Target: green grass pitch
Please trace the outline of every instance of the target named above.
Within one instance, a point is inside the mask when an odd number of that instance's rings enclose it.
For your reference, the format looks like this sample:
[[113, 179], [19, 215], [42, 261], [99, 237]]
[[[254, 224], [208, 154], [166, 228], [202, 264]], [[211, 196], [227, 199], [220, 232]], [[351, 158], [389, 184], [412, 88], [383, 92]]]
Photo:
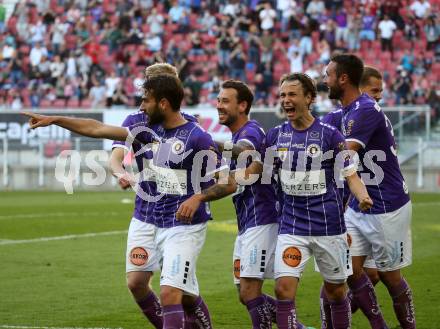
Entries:
[[[125, 285], [125, 253], [126, 233], [131, 215], [133, 204], [120, 202], [123, 198], [133, 199], [133, 194], [128, 192], [80, 192], [70, 195], [60, 192], [0, 192], [0, 328], [45, 327], [122, 328], [126, 329], [151, 328], [137, 308]], [[198, 276], [202, 295], [209, 305], [215, 329], [251, 329], [250, 321], [244, 307], [238, 301], [235, 288], [232, 283], [231, 255], [236, 232], [232, 202], [228, 199], [212, 203], [212, 209], [215, 220], [209, 224], [207, 240], [198, 262]], [[440, 268], [438, 236], [440, 231], [439, 213], [440, 197], [434, 194], [414, 194], [413, 199], [413, 265], [403, 271], [413, 289], [418, 328], [438, 328], [440, 289], [438, 272]], [[310, 263], [301, 281], [297, 300], [299, 319], [311, 326], [320, 327], [318, 298], [321, 279]], [[392, 329], [397, 326], [390, 300], [383, 285], [379, 284], [377, 288], [378, 297], [387, 321]], [[368, 324], [361, 313], [353, 315], [353, 328], [368, 328]], [[270, 294], [273, 290], [273, 281], [266, 281], [265, 290]], [[152, 284], [158, 292], [157, 274]], [[87, 236], [83, 234], [111, 232], [107, 234]], [[64, 237], [59, 240], [43, 240], [51, 237]]]

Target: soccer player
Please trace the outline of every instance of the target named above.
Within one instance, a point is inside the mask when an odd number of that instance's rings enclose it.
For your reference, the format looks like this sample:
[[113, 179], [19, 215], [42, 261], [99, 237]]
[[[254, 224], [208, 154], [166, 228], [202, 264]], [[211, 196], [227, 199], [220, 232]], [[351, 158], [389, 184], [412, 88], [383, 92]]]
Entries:
[[[238, 288], [240, 300], [247, 308], [251, 318], [252, 324], [254, 329], [271, 328], [271, 322], [276, 320], [276, 300], [269, 296], [262, 293], [262, 287], [265, 278], [273, 278], [273, 267], [275, 244], [278, 228], [277, 202], [274, 187], [270, 184], [262, 184], [260, 179], [252, 185], [240, 185], [232, 198], [236, 212], [238, 228], [238, 235], [235, 242], [233, 256], [234, 282]], [[231, 170], [237, 169], [237, 158], [242, 151], [249, 150], [255, 150], [260, 154], [264, 152], [265, 131], [257, 121], [249, 119], [249, 114], [254, 97], [248, 86], [243, 81], [229, 80], [223, 83], [217, 99], [217, 108], [219, 116], [219, 123], [227, 126], [232, 131], [232, 140], [224, 143], [218, 143], [221, 150], [233, 152], [230, 166]], [[249, 160], [241, 166], [249, 164]]]
[[279, 173], [282, 190], [283, 206], [275, 255], [275, 269], [277, 305], [277, 325], [279, 329], [301, 328], [298, 324], [296, 316], [295, 298], [299, 280], [309, 258], [314, 255], [324, 281], [325, 292], [330, 301], [333, 328], [350, 328], [351, 318], [349, 302], [346, 296], [345, 284], [350, 265], [350, 258], [343, 214], [343, 204], [335, 183], [335, 170], [338, 177], [340, 171], [347, 180], [351, 191], [360, 204], [361, 209], [368, 209], [372, 204], [365, 187], [356, 174], [356, 168], [348, 155], [344, 139], [337, 129], [321, 122], [310, 114], [310, 107], [316, 96], [316, 88], [311, 78], [304, 74], [295, 73], [281, 77], [279, 96], [282, 109], [286, 112], [288, 121], [272, 129], [267, 133], [264, 167], [255, 160], [246, 170], [246, 176], [263, 172], [263, 180], [267, 169], [268, 176], [272, 174], [273, 166], [271, 159], [275, 158], [275, 165]]
[[[211, 195], [203, 195], [196, 207], [182, 207], [194, 192], [203, 191], [212, 184], [209, 173], [210, 169], [219, 170], [219, 158], [214, 151], [215, 145], [210, 136], [195, 123], [187, 121], [180, 112], [180, 107], [183, 97], [183, 88], [181, 82], [175, 77], [168, 75], [160, 75], [146, 80], [143, 87], [145, 92], [141, 108], [148, 116], [149, 129], [142, 123], [131, 126], [127, 129], [103, 124], [94, 120], [54, 116], [43, 116], [31, 113], [26, 113], [30, 118], [30, 127], [35, 128], [55, 124], [85, 136], [118, 140], [126, 140], [129, 136], [144, 145], [145, 150], [154, 153], [153, 164], [157, 193], [162, 196], [154, 204], [153, 216], [158, 227], [156, 234], [156, 247], [162, 260], [162, 268], [160, 284], [161, 288], [160, 297], [163, 315], [163, 328], [168, 329], [184, 328], [184, 311], [182, 305], [183, 294], [192, 296], [194, 307], [198, 306], [196, 315], [200, 321], [200, 328], [212, 328], [209, 312], [199, 294], [198, 285], [195, 271], [197, 258], [204, 243], [206, 232], [206, 222], [211, 218], [208, 204], [206, 202], [216, 198]], [[234, 192], [236, 188], [234, 184], [225, 184], [217, 189], [217, 196], [223, 196]]]
[[[161, 306], [155, 294], [151, 289], [150, 283], [153, 272], [160, 269], [158, 255], [155, 242], [157, 228], [153, 216], [154, 202], [144, 201], [140, 195], [136, 193], [135, 207], [129, 229], [127, 241], [126, 263], [127, 285], [137, 304], [155, 328], [162, 328], [163, 326]], [[110, 160], [110, 166], [112, 173], [117, 179], [122, 189], [130, 188], [133, 183], [133, 177], [124, 170], [123, 163], [125, 151], [129, 151], [123, 142], [114, 140]], [[145, 174], [137, 187], [151, 195], [155, 192], [155, 184], [151, 174], [151, 168], [144, 168], [144, 164], [148, 164], [151, 159], [144, 161], [145, 154], [140, 151], [142, 145], [138, 143], [133, 143], [132, 147], [135, 154], [136, 163], [140, 172]], [[146, 67], [145, 72], [145, 78], [159, 75], [168, 74], [178, 76], [176, 68], [168, 63], [157, 63]], [[122, 125], [124, 127], [129, 127], [138, 123], [146, 125], [148, 120], [144, 112], [138, 111], [127, 116]], [[194, 312], [186, 312], [186, 323], [195, 322]], [[182, 113], [188, 121], [197, 121], [194, 117]], [[183, 302], [185, 308], [186, 297]]]
[[[378, 102], [382, 99], [383, 83], [382, 76], [378, 70], [370, 66], [365, 66], [360, 83], [360, 91], [367, 94]], [[364, 270], [374, 287], [380, 280], [376, 265], [374, 260], [369, 255], [364, 262]], [[331, 320], [330, 307], [328, 301], [326, 300], [323, 288], [321, 290], [321, 305], [322, 307], [321, 312], [322, 328], [331, 329]], [[322, 121], [331, 125], [332, 125], [342, 132], [342, 117], [343, 109], [338, 109], [329, 113], [323, 117]], [[347, 293], [350, 300], [351, 311], [353, 315], [359, 307], [354, 299], [351, 290]], [[349, 190], [346, 184], [340, 189], [342, 193], [344, 204], [347, 204], [350, 195]]]
[[[333, 57], [326, 70], [326, 82], [329, 88], [329, 98], [340, 100], [343, 107], [342, 130], [346, 138], [349, 149], [357, 152], [362, 163], [361, 176], [374, 203], [373, 207], [367, 211], [362, 210], [355, 199], [351, 201], [345, 215], [348, 231], [352, 238], [351, 252], [353, 256], [353, 275], [349, 278], [348, 283], [356, 302], [370, 321], [372, 328], [387, 328], [377, 303], [373, 286], [363, 270], [364, 261], [368, 255], [372, 256], [378, 269], [380, 278], [387, 288], [392, 299], [395, 313], [402, 329], [415, 328], [415, 316], [411, 289], [399, 270], [411, 264], [412, 260], [412, 247], [410, 226], [411, 222], [412, 208], [407, 188], [399, 167], [392, 125], [376, 102], [370, 97], [359, 90], [364, 67], [362, 61], [354, 55], [343, 54]], [[373, 156], [377, 161], [373, 163]]]

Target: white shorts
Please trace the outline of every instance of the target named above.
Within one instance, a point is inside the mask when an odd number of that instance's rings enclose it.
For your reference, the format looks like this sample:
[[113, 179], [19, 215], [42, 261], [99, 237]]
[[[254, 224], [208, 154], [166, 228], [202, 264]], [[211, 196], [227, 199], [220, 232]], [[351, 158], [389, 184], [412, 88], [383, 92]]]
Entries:
[[315, 257], [317, 268], [326, 282], [337, 284], [343, 283], [351, 273], [351, 258], [346, 234], [331, 236], [300, 236], [296, 235], [282, 234], [278, 238], [275, 254], [275, 279], [282, 277], [289, 276], [300, 278], [308, 260], [312, 255]]
[[367, 256], [367, 257], [364, 262], [364, 266], [362, 267], [372, 269], [377, 269], [377, 267], [375, 261], [372, 257], [373, 256]]
[[246, 278], [267, 279], [274, 279], [274, 255], [278, 230], [278, 224], [274, 223], [250, 228], [236, 238], [234, 247], [233, 258], [233, 274], [234, 284], [240, 284], [240, 277]]
[[160, 280], [160, 286], [166, 285], [181, 289], [184, 293], [196, 296], [200, 294], [196, 274], [196, 265], [198, 257], [205, 241], [206, 236], [207, 224], [202, 222], [202, 224], [179, 226], [168, 228], [158, 228], [156, 238], [157, 250], [161, 256], [162, 270]]
[[350, 249], [353, 256], [372, 256], [379, 271], [391, 271], [399, 269], [412, 264], [412, 249], [411, 228], [412, 206], [411, 202], [392, 212], [383, 214], [368, 214], [358, 213], [349, 207], [345, 214], [345, 219], [348, 231], [352, 239], [352, 244]]
[[160, 269], [159, 262], [159, 258], [155, 241], [157, 228], [155, 225], [143, 222], [135, 218], [132, 218], [129, 228], [127, 241], [126, 260], [126, 272], [134, 272], [138, 271], [149, 272], [153, 272]]

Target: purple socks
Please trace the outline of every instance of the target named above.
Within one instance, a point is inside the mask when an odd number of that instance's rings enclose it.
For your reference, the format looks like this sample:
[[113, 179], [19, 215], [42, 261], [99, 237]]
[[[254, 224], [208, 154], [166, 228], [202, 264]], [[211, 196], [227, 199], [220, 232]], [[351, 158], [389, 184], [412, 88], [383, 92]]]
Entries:
[[173, 305], [163, 306], [163, 329], [184, 329], [184, 325], [185, 319], [183, 307], [181, 304], [176, 304], [178, 305]]
[[186, 319], [185, 329], [212, 329], [212, 325], [209, 311], [207, 306], [202, 298], [198, 296], [194, 304], [194, 306], [186, 308]]
[[272, 324], [270, 312], [268, 308], [266, 299], [264, 295], [260, 295], [260, 296], [254, 299], [247, 302], [246, 306], [250, 315], [253, 327], [253, 329], [270, 329]]
[[373, 285], [367, 275], [364, 272], [361, 277], [356, 281], [351, 282], [349, 285], [353, 295], [353, 299], [359, 307], [363, 312], [369, 321], [372, 329], [386, 329], [388, 328], [385, 322], [378, 304], [377, 301]]
[[150, 290], [150, 293], [143, 299], [139, 301], [136, 301], [143, 313], [153, 325], [157, 329], [162, 329], [163, 327], [162, 313], [162, 309], [158, 299], [154, 292]]
[[400, 324], [403, 329], [412, 329], [416, 328], [416, 324], [414, 307], [412, 293], [411, 289], [408, 285], [406, 281], [402, 278], [398, 286], [388, 289], [393, 301], [393, 305], [396, 316]]

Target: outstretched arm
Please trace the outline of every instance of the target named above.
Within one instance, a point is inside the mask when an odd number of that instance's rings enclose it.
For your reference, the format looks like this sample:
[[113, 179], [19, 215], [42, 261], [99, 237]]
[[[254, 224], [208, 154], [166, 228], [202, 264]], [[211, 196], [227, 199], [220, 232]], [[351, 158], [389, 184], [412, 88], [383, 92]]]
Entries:
[[104, 138], [114, 140], [126, 141], [129, 132], [124, 128], [115, 126], [107, 125], [99, 121], [91, 119], [76, 118], [63, 116], [47, 116], [29, 112], [23, 112], [23, 114], [29, 117], [29, 122], [30, 128], [34, 129], [39, 127], [43, 127], [51, 125], [56, 125], [81, 135], [94, 138]]

